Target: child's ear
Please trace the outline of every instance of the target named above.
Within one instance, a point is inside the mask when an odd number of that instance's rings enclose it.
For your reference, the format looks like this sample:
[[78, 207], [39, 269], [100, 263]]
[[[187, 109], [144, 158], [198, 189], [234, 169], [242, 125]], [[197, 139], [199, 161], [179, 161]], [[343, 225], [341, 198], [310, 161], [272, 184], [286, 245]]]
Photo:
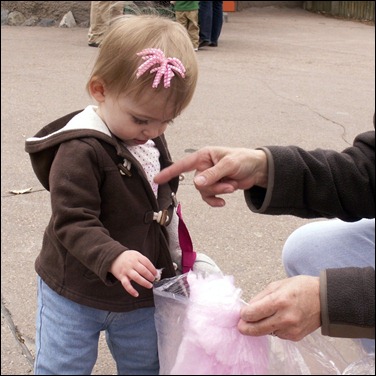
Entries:
[[89, 85], [89, 90], [92, 97], [99, 103], [103, 102], [105, 99], [105, 87], [103, 81], [98, 78], [95, 77], [94, 76]]

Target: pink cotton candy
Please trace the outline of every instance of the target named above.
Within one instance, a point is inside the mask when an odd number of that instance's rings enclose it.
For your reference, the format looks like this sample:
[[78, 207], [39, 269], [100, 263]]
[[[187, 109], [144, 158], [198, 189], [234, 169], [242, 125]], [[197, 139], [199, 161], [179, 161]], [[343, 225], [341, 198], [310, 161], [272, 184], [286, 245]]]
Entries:
[[185, 319], [183, 336], [171, 374], [178, 375], [194, 374], [199, 375], [220, 375], [265, 374], [268, 366], [269, 343], [267, 337], [252, 337], [241, 335], [236, 326], [240, 317], [240, 309], [243, 303], [240, 298], [241, 290], [235, 287], [231, 276], [214, 275], [204, 276], [189, 272], [187, 278], [189, 285], [190, 295]]
[[241, 307], [244, 303], [241, 299], [241, 290], [234, 286], [233, 276], [224, 276], [220, 273], [208, 275], [192, 271], [182, 275], [157, 282], [153, 288], [156, 311], [155, 320], [158, 337], [158, 346], [161, 375], [324, 375], [355, 374], [374, 375], [374, 353], [365, 358], [361, 341], [355, 342], [351, 339], [323, 336], [319, 329], [297, 342], [286, 340], [271, 336], [253, 337], [241, 335], [237, 328]]

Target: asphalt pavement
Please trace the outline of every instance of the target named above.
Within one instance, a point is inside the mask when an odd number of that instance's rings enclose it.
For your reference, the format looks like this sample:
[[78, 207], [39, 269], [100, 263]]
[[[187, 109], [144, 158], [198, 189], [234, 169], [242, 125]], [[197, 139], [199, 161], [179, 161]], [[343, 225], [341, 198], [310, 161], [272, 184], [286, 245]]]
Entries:
[[[284, 145], [295, 144], [307, 149], [328, 148], [340, 151], [351, 144], [355, 134], [372, 129], [375, 101], [375, 26], [353, 21], [336, 19], [294, 8], [290, 9], [268, 7], [250, 9], [228, 15], [217, 47], [207, 47], [197, 52], [200, 74], [197, 91], [189, 108], [168, 128], [166, 135], [173, 158], [177, 159], [205, 145], [224, 145], [248, 148], [276, 144]], [[1, 270], [2, 308], [1, 331], [1, 375], [27, 375], [33, 373], [32, 364], [35, 346], [36, 275], [34, 269], [34, 261], [40, 249], [44, 229], [48, 222], [50, 213], [49, 195], [34, 175], [28, 155], [24, 150], [25, 139], [54, 119], [92, 103], [85, 90], [86, 81], [98, 50], [87, 46], [87, 28], [57, 28], [1, 26]], [[288, 234], [308, 220], [287, 216], [264, 216], [251, 213], [246, 206], [241, 191], [229, 196], [225, 208], [211, 208], [204, 203], [192, 184], [192, 173], [188, 173], [178, 192], [185, 221], [190, 231], [195, 248], [214, 258], [225, 273], [235, 277], [235, 284], [243, 290], [243, 299], [247, 300], [270, 282], [285, 276], [281, 262], [281, 250]], [[101, 336], [98, 361], [93, 374], [116, 374], [114, 363]], [[18, 194], [31, 189], [29, 193]]]

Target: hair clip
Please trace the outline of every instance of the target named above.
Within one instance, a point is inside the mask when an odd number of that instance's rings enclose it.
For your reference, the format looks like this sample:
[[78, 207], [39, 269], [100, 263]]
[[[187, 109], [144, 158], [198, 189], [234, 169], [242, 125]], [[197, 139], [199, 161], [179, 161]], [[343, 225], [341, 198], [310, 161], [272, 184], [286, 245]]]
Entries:
[[183, 78], [185, 77], [185, 73], [186, 69], [180, 60], [176, 58], [166, 57], [161, 49], [149, 48], [143, 50], [136, 55], [141, 56], [145, 62], [141, 64], [137, 70], [136, 77], [138, 78], [146, 72], [150, 70], [150, 74], [156, 72], [156, 75], [153, 82], [152, 87], [157, 88], [163, 76], [164, 87], [166, 88], [170, 87], [170, 83], [176, 72]]

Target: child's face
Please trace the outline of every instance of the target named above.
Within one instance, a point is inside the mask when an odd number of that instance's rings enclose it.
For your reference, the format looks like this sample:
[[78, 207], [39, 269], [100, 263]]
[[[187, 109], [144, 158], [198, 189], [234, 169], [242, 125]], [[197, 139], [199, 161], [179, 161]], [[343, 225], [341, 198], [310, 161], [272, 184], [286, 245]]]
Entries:
[[166, 108], [166, 100], [163, 93], [154, 94], [152, 90], [146, 92], [141, 101], [136, 101], [128, 95], [121, 95], [117, 97], [107, 93], [104, 97], [103, 101], [99, 103], [98, 114], [112, 133], [128, 145], [138, 145], [146, 143], [149, 140], [160, 136], [166, 129], [168, 125], [173, 119], [174, 110], [173, 106], [168, 103]]

